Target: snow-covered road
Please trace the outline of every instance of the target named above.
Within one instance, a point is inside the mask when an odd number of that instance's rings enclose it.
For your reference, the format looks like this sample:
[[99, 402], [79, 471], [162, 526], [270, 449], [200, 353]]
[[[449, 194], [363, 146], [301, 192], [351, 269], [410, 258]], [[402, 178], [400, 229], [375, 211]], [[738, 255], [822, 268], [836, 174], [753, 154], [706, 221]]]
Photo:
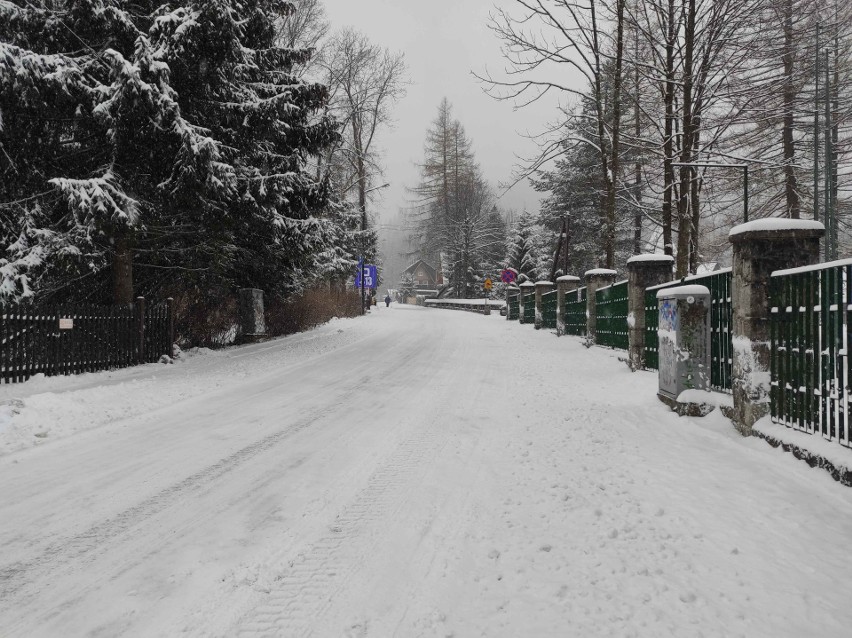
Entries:
[[40, 379], [0, 391], [0, 636], [372, 636], [538, 637], [643, 636], [846, 637], [852, 626], [852, 490], [756, 439], [741, 439], [720, 416], [680, 420], [655, 399], [656, 375], [629, 372], [616, 353], [505, 321], [498, 316], [394, 306], [361, 319], [333, 322], [311, 333], [216, 353], [198, 353], [173, 366], [156, 365], [67, 379]]

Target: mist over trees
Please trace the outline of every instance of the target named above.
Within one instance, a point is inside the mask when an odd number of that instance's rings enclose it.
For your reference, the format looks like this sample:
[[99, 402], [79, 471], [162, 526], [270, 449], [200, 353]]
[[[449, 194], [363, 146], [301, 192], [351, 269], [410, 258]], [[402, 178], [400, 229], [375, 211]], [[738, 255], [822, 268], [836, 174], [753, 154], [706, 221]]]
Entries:
[[423, 159], [419, 165], [421, 177], [419, 183], [410, 190], [417, 201], [413, 215], [420, 248], [420, 256], [435, 264], [440, 264], [449, 292], [460, 298], [482, 295], [482, 284], [487, 276], [496, 276], [505, 252], [506, 226], [498, 208], [493, 190], [483, 177], [474, 156], [473, 145], [460, 122], [453, 117], [451, 104], [445, 97], [439, 105], [437, 114], [426, 134]]
[[551, 125], [542, 134], [541, 152], [521, 170], [545, 195], [539, 222], [553, 235], [560, 229], [555, 220], [565, 217], [571, 225], [571, 267], [619, 267], [628, 254], [654, 250], [674, 255], [679, 276], [694, 271], [702, 261], [724, 259], [728, 229], [743, 219], [743, 165], [749, 165], [749, 218], [772, 216], [824, 218], [829, 209], [828, 229], [846, 246], [852, 245], [849, 223], [850, 153], [852, 6], [839, 0], [515, 0], [494, 11], [489, 25], [501, 42], [508, 67], [506, 75], [479, 74], [492, 96], [525, 105], [549, 93], [559, 93], [565, 102]]

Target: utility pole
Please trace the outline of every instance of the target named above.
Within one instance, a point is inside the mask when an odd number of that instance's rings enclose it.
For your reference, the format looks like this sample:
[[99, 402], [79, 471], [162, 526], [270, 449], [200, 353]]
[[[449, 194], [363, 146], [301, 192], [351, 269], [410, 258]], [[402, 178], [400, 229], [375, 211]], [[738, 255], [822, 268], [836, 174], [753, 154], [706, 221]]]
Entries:
[[359, 198], [359, 204], [361, 215], [361, 235], [359, 265], [360, 271], [359, 275], [361, 284], [361, 315], [364, 315], [366, 311], [366, 285], [364, 273], [366, 254], [366, 236], [367, 224], [366, 201], [366, 194], [390, 186], [389, 182], [381, 185], [363, 191]]

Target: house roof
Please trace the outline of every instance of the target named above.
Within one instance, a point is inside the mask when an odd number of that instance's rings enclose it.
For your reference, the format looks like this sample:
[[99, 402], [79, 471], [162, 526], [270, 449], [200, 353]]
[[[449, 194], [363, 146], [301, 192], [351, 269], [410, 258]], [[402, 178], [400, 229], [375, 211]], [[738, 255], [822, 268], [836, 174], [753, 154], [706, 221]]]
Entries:
[[427, 271], [430, 277], [435, 278], [437, 274], [436, 268], [432, 266], [423, 260], [419, 259], [408, 267], [404, 272], [404, 274], [410, 274], [414, 272], [418, 267], [422, 265]]

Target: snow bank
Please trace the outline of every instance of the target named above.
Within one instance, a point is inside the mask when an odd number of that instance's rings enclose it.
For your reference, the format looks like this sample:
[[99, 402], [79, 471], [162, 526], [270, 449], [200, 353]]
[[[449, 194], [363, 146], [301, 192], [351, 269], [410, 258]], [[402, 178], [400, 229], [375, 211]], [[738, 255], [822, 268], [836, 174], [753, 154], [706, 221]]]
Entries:
[[627, 264], [645, 262], [674, 262], [674, 257], [670, 255], [660, 254], [641, 254], [632, 256], [627, 260]]
[[748, 232], [759, 231], [776, 231], [799, 230], [824, 230], [824, 225], [819, 222], [811, 220], [780, 218], [764, 218], [738, 225], [732, 228], [729, 233], [729, 237], [731, 237]]

